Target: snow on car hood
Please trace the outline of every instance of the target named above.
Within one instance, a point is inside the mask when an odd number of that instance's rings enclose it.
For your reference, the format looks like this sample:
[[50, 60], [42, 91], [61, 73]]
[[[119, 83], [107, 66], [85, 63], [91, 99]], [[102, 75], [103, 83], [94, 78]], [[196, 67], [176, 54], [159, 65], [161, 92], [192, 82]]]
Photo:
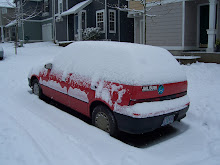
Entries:
[[143, 45], [137, 44], [116, 42], [98, 41], [84, 41], [80, 42], [76, 42], [69, 45], [53, 60], [53, 71], [62, 71], [66, 75], [69, 73], [74, 73], [91, 78], [92, 82], [96, 82], [101, 79], [103, 80], [126, 84], [129, 85], [144, 85], [161, 84], [175, 82], [185, 81], [186, 77], [184, 72], [181, 68], [179, 64], [171, 54], [165, 49], [153, 46]]

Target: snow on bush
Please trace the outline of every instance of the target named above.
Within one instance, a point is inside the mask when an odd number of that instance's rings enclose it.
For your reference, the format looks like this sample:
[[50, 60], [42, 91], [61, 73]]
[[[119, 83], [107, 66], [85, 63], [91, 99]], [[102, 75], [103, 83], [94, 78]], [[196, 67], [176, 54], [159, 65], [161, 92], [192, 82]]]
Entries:
[[92, 28], [88, 28], [84, 29], [83, 34], [83, 40], [99, 40], [100, 38], [100, 33], [101, 35], [100, 28], [98, 27], [90, 27]]

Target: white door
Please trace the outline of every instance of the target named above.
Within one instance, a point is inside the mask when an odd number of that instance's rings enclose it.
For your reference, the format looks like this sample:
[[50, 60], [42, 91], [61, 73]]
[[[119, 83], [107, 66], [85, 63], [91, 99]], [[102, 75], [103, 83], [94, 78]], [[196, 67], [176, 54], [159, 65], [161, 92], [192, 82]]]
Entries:
[[42, 25], [42, 37], [43, 41], [52, 41], [53, 40], [52, 37], [52, 25], [53, 24], [50, 23]]

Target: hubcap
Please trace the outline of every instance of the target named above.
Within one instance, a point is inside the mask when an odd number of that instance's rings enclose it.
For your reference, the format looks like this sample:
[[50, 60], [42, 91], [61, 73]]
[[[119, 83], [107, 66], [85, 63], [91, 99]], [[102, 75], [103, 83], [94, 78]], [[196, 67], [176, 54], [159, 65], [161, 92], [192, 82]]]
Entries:
[[109, 133], [110, 131], [110, 125], [109, 120], [106, 114], [102, 112], [98, 112], [100, 113], [97, 113], [95, 120], [95, 126]]
[[39, 86], [36, 82], [33, 87], [34, 94], [38, 96], [39, 96]]

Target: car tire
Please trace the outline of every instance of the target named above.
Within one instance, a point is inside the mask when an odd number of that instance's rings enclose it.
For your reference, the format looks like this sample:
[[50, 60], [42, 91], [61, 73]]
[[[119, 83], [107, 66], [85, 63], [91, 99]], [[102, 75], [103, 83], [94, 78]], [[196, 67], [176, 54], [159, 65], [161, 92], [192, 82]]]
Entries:
[[43, 95], [41, 87], [37, 79], [34, 79], [32, 83], [32, 93], [36, 95], [41, 99], [43, 98]]
[[112, 136], [116, 137], [118, 135], [118, 131], [117, 124], [115, 118], [110, 110], [107, 106], [101, 105], [99, 105], [95, 107], [92, 113], [92, 124], [98, 128], [99, 128], [104, 131], [108, 133]]

